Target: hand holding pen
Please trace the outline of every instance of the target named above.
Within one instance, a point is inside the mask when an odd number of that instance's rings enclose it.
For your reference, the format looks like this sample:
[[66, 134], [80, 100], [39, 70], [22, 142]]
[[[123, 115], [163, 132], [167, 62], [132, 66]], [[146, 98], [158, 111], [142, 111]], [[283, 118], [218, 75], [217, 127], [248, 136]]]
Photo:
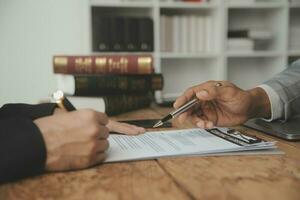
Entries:
[[193, 87], [192, 87], [187, 90], [179, 97], [177, 99], [174, 104], [175, 111], [172, 112], [156, 124], [156, 128], [164, 122], [178, 116], [178, 120], [182, 123], [189, 118], [196, 125], [201, 128], [205, 128], [209, 129], [215, 126], [229, 126], [243, 123], [249, 118], [248, 114], [251, 106], [251, 93], [247, 91], [242, 90], [231, 83], [226, 81], [219, 82], [215, 81], [209, 81]]
[[[128, 135], [135, 135], [143, 133], [146, 131], [143, 127], [140, 127], [133, 125], [125, 123], [123, 123], [111, 120], [108, 120], [108, 122], [106, 126], [109, 130], [111, 132], [115, 132]], [[63, 110], [68, 112], [71, 111], [75, 111], [76, 109], [75, 107], [68, 99], [64, 94], [62, 91], [59, 90], [53, 93], [53, 99], [57, 106]]]
[[[105, 159], [106, 155], [105, 153], [109, 146], [108, 140], [107, 139], [109, 135], [109, 130], [106, 126], [108, 122], [108, 118], [104, 113], [100, 113], [95, 111], [86, 109], [80, 110], [75, 110], [72, 108], [73, 112], [67, 112], [67, 111], [55, 113], [51, 115], [39, 118], [34, 121], [42, 136], [45, 144], [46, 157], [45, 168], [46, 171], [61, 171], [79, 169], [85, 168], [100, 163]], [[58, 106], [62, 108], [61, 110], [67, 108], [71, 110], [64, 99], [60, 99], [60, 102], [56, 102]]]
[[194, 99], [193, 99], [180, 107], [169, 114], [157, 122], [153, 127], [154, 128], [160, 127], [161, 126], [166, 122], [167, 122], [172, 119], [175, 118], [180, 115], [187, 111], [199, 102], [197, 98], [196, 98]]
[[137, 134], [143, 132], [143, 128], [138, 127], [131, 125], [117, 122], [109, 120], [107, 116], [103, 113], [88, 109], [83, 109], [77, 110], [65, 96], [62, 91], [58, 91], [53, 94], [54, 100], [61, 112], [56, 112], [52, 115], [39, 118], [34, 121], [42, 136], [46, 149], [46, 158], [45, 169], [48, 171], [62, 171], [86, 168], [102, 162], [107, 157], [105, 153], [109, 146], [108, 139], [109, 135], [109, 131], [120, 132], [127, 134]]
[[[190, 88], [183, 93], [180, 97], [178, 97], [174, 104], [174, 108], [178, 109], [194, 98], [198, 99], [199, 102], [186, 111], [182, 113], [178, 116], [178, 121], [182, 123], [189, 118], [197, 127], [209, 129], [215, 126], [233, 126], [241, 124], [245, 122], [250, 118], [258, 116], [265, 117], [269, 117], [269, 112], [261, 113], [257, 113], [259, 110], [263, 110], [253, 105], [267, 104], [269, 103], [264, 100], [269, 98], [262, 98], [266, 95], [261, 88], [255, 88], [247, 91], [239, 88], [235, 85], [227, 81], [209, 81]], [[265, 102], [258, 104], [253, 102]]]
[[[179, 116], [181, 116], [181, 122], [183, 122], [184, 121], [186, 117], [185, 116], [191, 113], [191, 111], [195, 109], [196, 105], [200, 103], [201, 99], [197, 93], [191, 88], [192, 89], [187, 90], [182, 96], [178, 98], [174, 104], [175, 110], [157, 122], [153, 127], [154, 128], [161, 126], [164, 123], [170, 120]], [[223, 85], [219, 82], [214, 85], [214, 86], [219, 87]], [[200, 113], [203, 111], [199, 110], [198, 112]], [[201, 92], [200, 95], [201, 97]]]

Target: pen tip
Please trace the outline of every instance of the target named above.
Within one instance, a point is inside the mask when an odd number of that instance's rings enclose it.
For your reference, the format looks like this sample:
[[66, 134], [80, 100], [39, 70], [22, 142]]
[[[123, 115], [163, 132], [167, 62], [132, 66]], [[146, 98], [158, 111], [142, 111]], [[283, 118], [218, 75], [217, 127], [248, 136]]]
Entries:
[[162, 125], [163, 123], [160, 121], [156, 123], [153, 127], [154, 128], [156, 128]]

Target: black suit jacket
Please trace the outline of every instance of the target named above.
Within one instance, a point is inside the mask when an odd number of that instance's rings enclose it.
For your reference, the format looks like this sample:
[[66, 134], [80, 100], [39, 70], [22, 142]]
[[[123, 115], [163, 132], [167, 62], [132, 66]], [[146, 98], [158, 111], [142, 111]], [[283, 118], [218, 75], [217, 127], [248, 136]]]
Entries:
[[7, 104], [0, 108], [0, 183], [3, 183], [16, 180], [30, 176], [36, 175], [42, 173], [44, 170], [46, 158], [46, 149], [44, 141], [39, 129], [33, 122], [35, 119], [53, 114], [56, 104], [47, 104], [32, 105], [22, 104]]

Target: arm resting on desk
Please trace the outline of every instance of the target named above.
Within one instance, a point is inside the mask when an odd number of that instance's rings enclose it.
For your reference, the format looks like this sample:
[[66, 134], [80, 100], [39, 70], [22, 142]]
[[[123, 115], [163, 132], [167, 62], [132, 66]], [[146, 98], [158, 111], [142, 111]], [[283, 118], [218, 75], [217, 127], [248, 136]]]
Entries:
[[272, 116], [270, 120], [281, 119], [287, 120], [287, 119], [300, 113], [300, 59], [292, 64], [289, 68], [278, 74], [271, 79], [265, 82], [261, 87], [265, 90], [269, 97], [271, 104], [271, 108]]
[[43, 172], [46, 158], [46, 150], [43, 138], [40, 131], [33, 121], [35, 119], [45, 116], [52, 115], [56, 106], [55, 104], [41, 104], [37, 105], [17, 104], [5, 104], [0, 110], [0, 183], [11, 181], [30, 176], [39, 174]]
[[46, 158], [46, 150], [42, 135], [37, 127], [31, 119], [23, 118], [9, 118], [7, 119], [1, 119], [0, 122], [0, 183], [4, 183], [10, 181], [14, 181], [18, 179], [30, 176], [39, 174], [43, 172]]
[[26, 104], [7, 104], [3, 106], [0, 110], [0, 119], [3, 118], [14, 117], [18, 116], [19, 117], [25, 117], [34, 120], [41, 117], [48, 116], [53, 114], [56, 107], [56, 104], [50, 103], [45, 103], [43, 104], [32, 105]]

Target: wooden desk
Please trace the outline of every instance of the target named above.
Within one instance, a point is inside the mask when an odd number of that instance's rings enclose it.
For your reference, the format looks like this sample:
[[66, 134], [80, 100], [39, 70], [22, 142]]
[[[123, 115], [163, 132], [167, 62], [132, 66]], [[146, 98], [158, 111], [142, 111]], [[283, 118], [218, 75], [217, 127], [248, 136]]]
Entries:
[[[166, 158], [155, 160], [132, 162], [109, 164], [104, 164], [85, 170], [61, 173], [46, 174], [41, 176], [24, 180], [18, 182], [0, 186], [0, 199], [4, 200], [63, 199], [90, 199], [105, 200], [103, 199], [115, 200], [119, 199], [126, 200], [141, 200], [146, 199], [155, 200], [196, 199], [215, 200], [226, 199], [230, 200], [247, 199], [287, 200], [289, 199], [300, 200], [300, 142], [292, 143], [268, 136], [246, 128], [237, 127], [246, 131], [250, 134], [256, 134], [263, 138], [277, 140], [279, 148], [286, 153], [283, 155], [239, 156], [207, 157], [198, 157]], [[129, 119], [137, 119], [158, 118], [170, 111], [170, 109], [164, 108], [151, 108], [125, 114], [119, 116], [116, 118], [122, 120]], [[175, 121], [174, 125], [180, 128], [186, 128], [191, 126], [189, 123], [179, 127]]]

